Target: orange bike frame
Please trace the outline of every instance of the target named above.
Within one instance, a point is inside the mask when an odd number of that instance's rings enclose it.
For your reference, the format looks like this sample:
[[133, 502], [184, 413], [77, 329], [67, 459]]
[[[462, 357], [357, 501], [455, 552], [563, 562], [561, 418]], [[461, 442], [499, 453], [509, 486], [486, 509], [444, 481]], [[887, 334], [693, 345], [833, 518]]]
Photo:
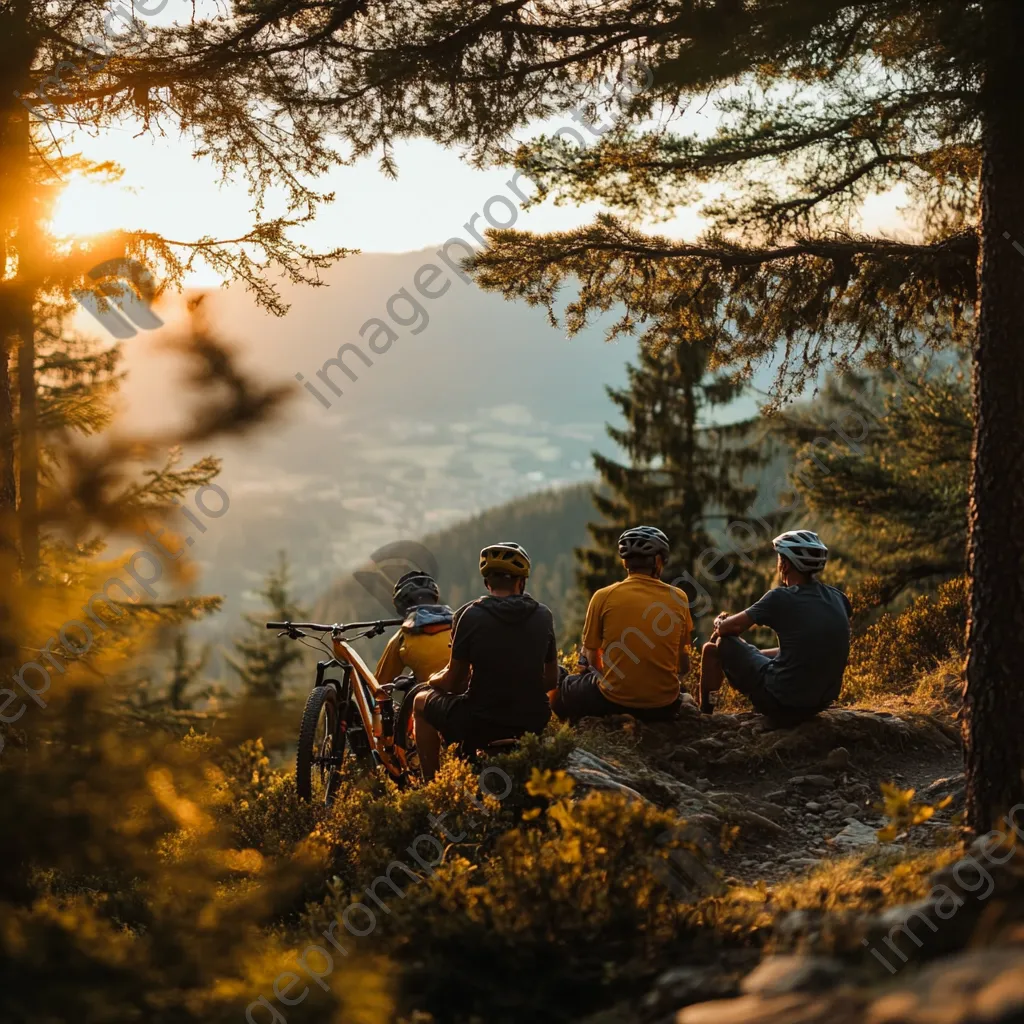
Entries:
[[[407, 766], [403, 750], [395, 745], [393, 736], [389, 738], [377, 735], [373, 714], [362, 685], [354, 685], [352, 690], [366, 736], [389, 774], [396, 778], [405, 772]], [[356, 683], [362, 682], [375, 701], [391, 700], [390, 695], [383, 690], [373, 673], [349, 643], [337, 636], [331, 636], [335, 659], [341, 663], [350, 665], [356, 676]]]

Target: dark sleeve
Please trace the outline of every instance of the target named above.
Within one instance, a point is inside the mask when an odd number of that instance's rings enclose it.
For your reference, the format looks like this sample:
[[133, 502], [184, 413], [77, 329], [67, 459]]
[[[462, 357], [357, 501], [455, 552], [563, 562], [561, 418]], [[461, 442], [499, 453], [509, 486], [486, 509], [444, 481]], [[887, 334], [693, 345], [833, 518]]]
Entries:
[[759, 625], [764, 625], [774, 629], [782, 603], [786, 600], [782, 589], [773, 589], [764, 594], [761, 598], [746, 610], [754, 622]]
[[549, 608], [544, 608], [546, 615], [548, 629], [547, 644], [545, 656], [545, 663], [548, 664], [557, 660], [557, 645], [554, 628], [553, 616]]
[[458, 660], [471, 661], [472, 638], [475, 631], [475, 617], [472, 613], [470, 605], [465, 605], [456, 612], [453, 618], [453, 625], [451, 646], [452, 650], [451, 657]]
[[841, 591], [837, 591], [840, 595], [848, 618], [852, 618], [853, 609], [850, 601], [845, 593]]

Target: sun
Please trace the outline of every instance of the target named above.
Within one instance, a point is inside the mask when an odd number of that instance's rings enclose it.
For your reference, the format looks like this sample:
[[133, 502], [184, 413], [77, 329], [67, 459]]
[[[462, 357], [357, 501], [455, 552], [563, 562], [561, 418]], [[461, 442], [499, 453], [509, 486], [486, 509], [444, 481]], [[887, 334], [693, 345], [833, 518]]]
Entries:
[[[129, 187], [118, 181], [103, 181], [76, 174], [68, 179], [56, 200], [46, 226], [58, 248], [70, 246], [74, 241], [90, 238], [121, 230], [132, 231], [148, 223], [153, 211], [145, 209], [145, 198], [139, 189]], [[223, 283], [224, 277], [215, 270], [200, 265], [188, 273], [182, 283], [187, 287], [216, 287]]]
[[137, 212], [134, 208], [138, 200], [133, 191], [116, 182], [104, 182], [77, 175], [69, 179], [56, 200], [48, 225], [49, 230], [56, 238], [86, 237], [101, 234], [120, 229], [128, 229], [137, 218]]

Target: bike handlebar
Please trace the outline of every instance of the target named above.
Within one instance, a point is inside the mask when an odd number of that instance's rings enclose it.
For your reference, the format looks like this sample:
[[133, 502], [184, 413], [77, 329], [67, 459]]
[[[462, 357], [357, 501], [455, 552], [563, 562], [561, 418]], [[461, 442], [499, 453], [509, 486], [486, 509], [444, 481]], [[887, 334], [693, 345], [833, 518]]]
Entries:
[[326, 624], [307, 622], [266, 622], [266, 629], [308, 629], [321, 632], [332, 631], [344, 632], [352, 629], [367, 628], [382, 628], [400, 625], [404, 622], [405, 618], [395, 618], [363, 622]]

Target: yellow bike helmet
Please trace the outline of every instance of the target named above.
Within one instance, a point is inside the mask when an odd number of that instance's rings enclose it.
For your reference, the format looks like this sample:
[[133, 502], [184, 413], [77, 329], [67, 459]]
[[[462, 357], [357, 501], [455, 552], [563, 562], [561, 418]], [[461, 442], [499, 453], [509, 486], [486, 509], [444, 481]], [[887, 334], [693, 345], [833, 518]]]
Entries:
[[485, 576], [491, 573], [501, 573], [517, 577], [527, 578], [530, 574], [530, 559], [528, 554], [522, 546], [514, 542], [499, 542], [482, 549], [480, 553], [480, 569], [481, 575]]

